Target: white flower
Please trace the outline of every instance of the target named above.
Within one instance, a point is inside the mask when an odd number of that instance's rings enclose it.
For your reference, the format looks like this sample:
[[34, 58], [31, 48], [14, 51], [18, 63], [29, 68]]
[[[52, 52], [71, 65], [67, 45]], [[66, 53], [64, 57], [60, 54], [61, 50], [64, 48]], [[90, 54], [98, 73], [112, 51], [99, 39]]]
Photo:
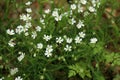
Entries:
[[62, 43], [63, 42], [63, 38], [59, 37], [57, 38], [56, 39], [56, 43]]
[[66, 38], [66, 42], [68, 43], [72, 43], [72, 38]]
[[34, 40], [37, 36], [37, 33], [35, 31], [31, 33], [33, 34], [31, 36]]
[[91, 0], [92, 5], [95, 7], [96, 5], [96, 1], [95, 0]]
[[50, 9], [46, 9], [44, 12], [47, 14], [51, 13], [50, 12]]
[[31, 5], [32, 2], [29, 1], [25, 3], [27, 6]]
[[27, 15], [23, 14], [21, 16], [20, 14], [20, 19], [27, 22], [32, 19], [30, 15], [31, 14], [25, 14]]
[[40, 21], [44, 26], [45, 22], [44, 24], [44, 19], [40, 18]]
[[79, 4], [78, 7], [78, 13], [83, 12], [84, 11], [84, 7], [81, 7]]
[[62, 19], [62, 15], [60, 15], [58, 14], [58, 10], [56, 10], [52, 12], [52, 16], [56, 18], [55, 19], [56, 21], [60, 21]]
[[16, 44], [14, 41], [14, 39], [11, 39], [8, 43], [8, 44], [10, 47], [14, 47]]
[[43, 44], [42, 43], [38, 43], [37, 46], [38, 49], [42, 49], [43, 48]]
[[71, 7], [72, 10], [75, 10], [76, 8], [76, 4], [72, 4]]
[[26, 31], [24, 35], [27, 36], [30, 34], [27, 32]]
[[96, 11], [94, 7], [91, 6], [88, 8], [90, 12], [95, 12]]
[[21, 52], [17, 53], [21, 55], [17, 58], [19, 62], [22, 61], [25, 56], [25, 53]]
[[16, 33], [20, 34], [24, 31], [24, 27], [21, 25], [17, 26], [17, 27], [15, 31]]
[[98, 41], [97, 38], [91, 38], [90, 41], [90, 43], [96, 43]]
[[27, 29], [33, 26], [32, 25], [30, 22], [26, 22], [25, 24], [25, 28], [27, 28]]
[[22, 80], [24, 79], [19, 76], [14, 79], [16, 80]]
[[81, 38], [84, 38], [86, 34], [84, 32], [80, 32], [79, 35]]
[[14, 30], [12, 30], [8, 29], [7, 32], [7, 34], [12, 35], [16, 34], [15, 33]]
[[61, 14], [60, 16], [56, 16], [55, 19], [57, 21], [61, 21], [62, 17]]
[[38, 26], [34, 29], [36, 29], [36, 31], [40, 32], [41, 31], [41, 27], [39, 26]]
[[8, 33], [6, 34], [13, 35], [15, 34], [14, 31], [14, 30], [7, 29], [9, 30], [5, 31]]
[[48, 52], [52, 52], [53, 51], [52, 46], [53, 45], [47, 45], [46, 51]]
[[84, 12], [84, 17], [89, 15], [90, 13], [87, 11]]
[[53, 52], [52, 45], [47, 45], [45, 53], [45, 56], [49, 57], [52, 56], [52, 50]]
[[67, 46], [63, 49], [66, 51], [72, 51], [72, 46], [66, 45]]
[[26, 12], [31, 13], [32, 11], [32, 9], [30, 8], [26, 8]]
[[52, 16], [55, 16], [53, 17], [59, 16], [57, 9], [56, 11], [54, 11], [52, 12]]
[[91, 0], [91, 2], [94, 7], [97, 6], [99, 9], [100, 1], [98, 0]]
[[79, 23], [75, 26], [79, 29], [82, 27], [84, 27], [84, 25], [82, 21], [80, 20], [79, 19]]
[[81, 43], [82, 39], [78, 36], [76, 36], [75, 39], [75, 43]]
[[85, 0], [80, 0], [80, 2], [84, 5], [88, 2]]
[[48, 41], [53, 37], [50, 35], [44, 35], [43, 39], [47, 41]]
[[10, 69], [10, 75], [13, 75], [17, 73], [18, 72], [18, 68], [12, 68], [14, 69]]
[[5, 78], [3, 77], [1, 78], [0, 79], [1, 80], [3, 80]]
[[75, 19], [73, 18], [72, 17], [70, 25], [71, 23], [72, 25], [76, 23]]

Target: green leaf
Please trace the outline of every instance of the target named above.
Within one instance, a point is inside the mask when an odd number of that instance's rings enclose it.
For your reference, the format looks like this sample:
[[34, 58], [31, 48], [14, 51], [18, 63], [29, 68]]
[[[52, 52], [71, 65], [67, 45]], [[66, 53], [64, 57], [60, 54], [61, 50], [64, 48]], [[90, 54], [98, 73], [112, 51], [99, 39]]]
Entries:
[[87, 64], [83, 62], [78, 62], [80, 63], [77, 63], [73, 65], [68, 66], [68, 67], [70, 70], [69, 69], [69, 73], [68, 77], [71, 77], [76, 75], [77, 74], [82, 78], [84, 79], [85, 77], [86, 76], [90, 78], [91, 78], [90, 70], [87, 70]]
[[107, 63], [112, 62], [113, 61], [114, 53], [110, 53], [112, 54], [107, 54], [105, 57]]
[[70, 70], [68, 76], [69, 78], [76, 75], [76, 72], [72, 70]]

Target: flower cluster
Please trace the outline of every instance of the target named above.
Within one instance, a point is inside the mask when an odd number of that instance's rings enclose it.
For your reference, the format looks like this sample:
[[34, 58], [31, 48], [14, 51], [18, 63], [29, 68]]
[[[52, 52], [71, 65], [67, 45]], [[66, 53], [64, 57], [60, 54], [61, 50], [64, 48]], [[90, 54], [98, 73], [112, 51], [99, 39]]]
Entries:
[[[46, 14], [51, 15], [53, 16], [55, 21], [57, 21], [57, 22], [62, 20], [62, 17], [66, 17], [66, 18], [70, 17], [69, 21], [67, 22], [71, 25], [75, 25], [76, 24], [77, 29], [81, 30], [82, 29], [83, 29], [85, 25], [84, 20], [78, 20], [78, 21], [73, 17], [72, 17], [74, 14], [74, 10], [78, 9], [78, 13], [80, 12], [84, 12], [84, 14], [85, 14], [87, 10], [85, 9], [87, 8], [82, 6], [89, 4], [87, 3], [90, 3], [85, 0], [81, 0], [76, 3], [78, 4], [71, 4], [70, 9], [70, 11], [62, 13], [61, 12], [60, 13], [61, 9], [56, 8], [52, 11], [49, 9], [44, 10], [45, 15], [44, 13], [43, 19], [41, 16], [40, 19], [40, 23], [43, 25], [37, 25], [34, 30], [33, 27], [33, 26], [31, 22], [32, 18], [30, 14], [32, 11], [32, 9], [28, 7], [27, 9], [26, 7], [26, 12], [28, 13], [20, 15], [20, 20], [24, 21], [25, 23], [25, 25], [18, 25], [15, 30], [11, 29], [9, 29], [7, 30], [7, 34], [12, 35], [14, 35], [24, 33], [24, 36], [29, 37], [30, 35], [32, 39], [36, 39], [39, 33], [41, 33], [42, 29], [40, 26], [45, 26], [47, 25], [45, 21], [46, 17], [45, 18]], [[59, 36], [55, 36], [57, 37], [52, 39], [56, 40], [56, 43], [62, 44], [65, 40], [67, 42], [66, 46], [64, 46], [64, 50], [67, 51], [71, 51], [72, 48], [73, 47], [67, 44], [73, 43], [73, 39], [77, 45], [78, 44], [82, 42], [86, 35], [84, 31], [80, 31], [82, 32], [78, 32], [75, 37], [71, 38], [67, 37], [67, 36], [63, 38]], [[90, 12], [94, 12], [94, 13], [96, 12], [95, 8], [96, 6], [99, 7], [99, 0], [93, 0], [91, 1], [92, 5], [93, 6], [88, 7], [88, 11]], [[46, 44], [47, 45], [45, 53], [46, 56], [48, 57], [52, 56], [52, 50], [53, 52], [52, 45], [48, 45]], [[43, 40], [45, 40], [47, 42], [51, 40], [52, 38], [52, 35], [50, 34], [48, 35], [44, 34], [43, 36]], [[13, 38], [8, 42], [10, 43], [8, 43], [10, 47], [15, 47], [13, 46], [17, 45], [17, 42], [15, 42], [15, 38]], [[22, 52], [18, 58], [19, 62], [20, 61], [24, 58], [25, 54], [23, 53]], [[37, 43], [37, 47], [38, 49], [42, 49], [44, 44], [42, 43]], [[97, 42], [97, 38], [91, 38], [90, 41], [90, 43], [95, 43]], [[27, 2], [26, 5], [26, 6], [30, 6], [31, 2]], [[46, 27], [44, 30], [47, 29]], [[51, 12], [53, 13], [50, 13]]]
[[[52, 10], [53, 9], [49, 9], [43, 10], [43, 14], [40, 16], [38, 24], [33, 24], [34, 19], [31, 14], [32, 12], [32, 8], [31, 10], [30, 6], [32, 3], [33, 2], [28, 2], [24, 4], [28, 7], [24, 10], [26, 10], [26, 13], [20, 15], [20, 21], [21, 19], [24, 23], [24, 25], [22, 24], [18, 25], [15, 29], [7, 29], [6, 33], [12, 37], [8, 42], [9, 47], [13, 48], [22, 46], [22, 48], [26, 45], [30, 45], [25, 49], [29, 50], [28, 53], [28, 55], [30, 55], [29, 53], [34, 54], [35, 57], [37, 52], [48, 58], [52, 58], [52, 56], [56, 55], [60, 51], [56, 52], [60, 47], [61, 52], [68, 53], [74, 51], [78, 51], [74, 49], [78, 49], [81, 44], [85, 43], [88, 44], [88, 43], [93, 44], [97, 43], [98, 39], [95, 37], [91, 37], [91, 36], [87, 35], [86, 30], [87, 32], [86, 24], [84, 20], [84, 16], [85, 17], [91, 13], [95, 15], [97, 11], [96, 7], [99, 8], [100, 2], [99, 4], [99, 0], [93, 0], [89, 1], [85, 0], [78, 0], [77, 3], [71, 4], [68, 11], [63, 11], [62, 13], [62, 9], [56, 8]], [[24, 58], [27, 55], [24, 53], [24, 49], [23, 51], [21, 50], [22, 51], [18, 51], [19, 57], [18, 55], [17, 59], [20, 63]], [[18, 68], [15, 68], [10, 70], [10, 74], [13, 75], [17, 73], [18, 72]], [[20, 77], [22, 76], [19, 76], [14, 79], [16, 80], [22, 80], [24, 79]], [[82, 16], [82, 18], [78, 18], [80, 13], [84, 14]], [[85, 5], [87, 5], [90, 4], [90, 6], [85, 7]], [[86, 36], [89, 36], [90, 38], [91, 39], [86, 38]], [[19, 36], [21, 36], [24, 38], [19, 38]], [[84, 43], [84, 38], [86, 40]], [[78, 48], [74, 48], [74, 47], [78, 47]], [[23, 41], [26, 40], [25, 42]], [[63, 23], [64, 21], [64, 25]], [[53, 54], [54, 51], [54, 55]], [[87, 40], [87, 43], [86, 42]]]

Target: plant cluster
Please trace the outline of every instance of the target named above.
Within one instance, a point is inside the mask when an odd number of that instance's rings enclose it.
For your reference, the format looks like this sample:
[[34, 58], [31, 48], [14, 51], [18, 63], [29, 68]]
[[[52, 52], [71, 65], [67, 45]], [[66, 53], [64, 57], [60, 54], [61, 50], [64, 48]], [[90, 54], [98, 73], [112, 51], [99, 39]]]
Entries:
[[[13, 27], [7, 28], [6, 32], [7, 34], [8, 39], [6, 48], [8, 49], [6, 54], [9, 54], [9, 59], [5, 60], [6, 64], [5, 66], [1, 65], [1, 68], [6, 68], [7, 70], [7, 74], [0, 74], [1, 79], [0, 80], [63, 80], [70, 79], [74, 77], [76, 77], [80, 80], [105, 80], [101, 70], [101, 65], [107, 64], [112, 62], [112, 66], [119, 65], [120, 65], [119, 60], [119, 54], [112, 53], [110, 54], [106, 51], [104, 47], [105, 43], [101, 38], [99, 34], [100, 33], [101, 35], [101, 31], [97, 28], [102, 24], [98, 22], [100, 21], [99, 17], [102, 13], [101, 9], [102, 6], [105, 2], [101, 0], [74, 0], [65, 10], [65, 7], [57, 7], [54, 5], [54, 1], [50, 1], [50, 3], [51, 7], [47, 9], [42, 8], [38, 11], [39, 15], [35, 15], [38, 17], [36, 18], [33, 17], [34, 12], [31, 7], [33, 1], [29, 1], [25, 3], [25, 10], [21, 15], [20, 13], [19, 23]], [[0, 60], [3, 61], [2, 57], [1, 55]], [[112, 59], [115, 58], [116, 60]]]

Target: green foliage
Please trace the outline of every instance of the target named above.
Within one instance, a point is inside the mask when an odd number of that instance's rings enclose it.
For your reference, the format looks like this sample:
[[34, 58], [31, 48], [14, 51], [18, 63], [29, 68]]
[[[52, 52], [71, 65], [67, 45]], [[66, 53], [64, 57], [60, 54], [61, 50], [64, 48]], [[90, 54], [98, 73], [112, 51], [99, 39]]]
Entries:
[[69, 70], [68, 76], [69, 78], [73, 76], [76, 76], [77, 74], [83, 79], [86, 77], [91, 78], [92, 77], [90, 72], [91, 71], [87, 69], [87, 64], [82, 62], [78, 62], [80, 63], [77, 63], [73, 65], [68, 66]]
[[120, 54], [118, 53], [108, 53], [103, 57], [105, 57], [106, 63], [111, 63], [112, 66], [120, 66]]

